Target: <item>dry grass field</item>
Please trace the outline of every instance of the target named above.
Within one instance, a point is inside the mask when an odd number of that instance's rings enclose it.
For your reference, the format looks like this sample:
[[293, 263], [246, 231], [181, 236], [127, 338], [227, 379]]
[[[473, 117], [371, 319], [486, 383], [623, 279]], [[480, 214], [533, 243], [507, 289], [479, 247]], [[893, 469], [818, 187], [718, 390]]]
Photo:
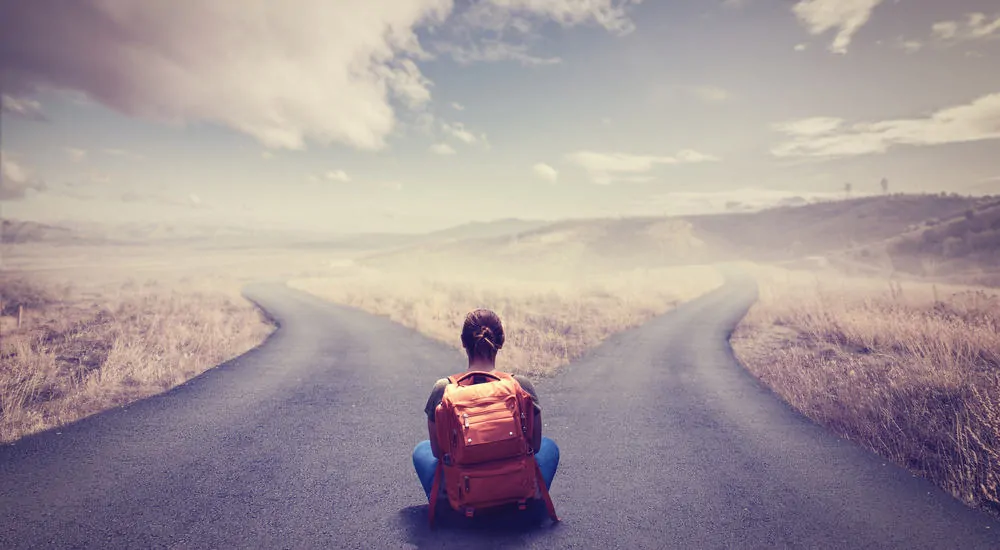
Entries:
[[[74, 246], [31, 243], [2, 247], [4, 263], [0, 278], [0, 443], [11, 442], [27, 434], [57, 426], [167, 390], [260, 344], [274, 329], [255, 307], [239, 295], [245, 281], [322, 272], [333, 253], [278, 250], [224, 250], [153, 246]], [[17, 328], [18, 305], [23, 307], [22, 326]]]
[[[10, 442], [28, 434], [53, 427], [166, 390], [256, 346], [272, 331], [254, 307], [224, 291], [196, 290], [154, 282], [83, 291], [68, 285], [42, 284], [5, 274], [0, 283], [3, 305], [0, 356], [0, 443]], [[18, 305], [23, 312], [22, 326], [17, 328]]]
[[829, 275], [758, 269], [760, 298], [731, 339], [736, 353], [749, 370], [794, 407], [818, 423], [933, 481], [965, 503], [1000, 514], [1000, 297], [996, 290], [872, 279], [850, 279]]
[[[305, 278], [291, 281], [292, 286], [330, 300], [382, 315], [461, 350], [460, 331], [466, 313], [478, 307], [491, 308], [499, 314], [504, 324], [507, 340], [498, 358], [498, 368], [524, 374], [545, 375], [568, 363], [612, 334], [634, 326], [721, 285], [722, 277], [714, 268], [703, 266], [645, 269], [549, 281], [526, 281], [495, 274], [485, 278], [406, 275], [373, 270], [334, 278]], [[459, 369], [462, 356], [456, 354], [456, 365]]]

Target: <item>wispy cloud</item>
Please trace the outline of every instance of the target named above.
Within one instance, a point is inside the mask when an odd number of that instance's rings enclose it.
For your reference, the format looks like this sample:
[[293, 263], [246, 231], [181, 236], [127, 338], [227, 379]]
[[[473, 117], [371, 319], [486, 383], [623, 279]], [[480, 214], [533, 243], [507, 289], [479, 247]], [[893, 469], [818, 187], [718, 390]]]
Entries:
[[345, 171], [341, 170], [332, 170], [328, 171], [324, 174], [324, 178], [328, 181], [343, 182], [348, 182], [352, 180]]
[[458, 111], [464, 111], [465, 107], [461, 104], [457, 102], [452, 102], [451, 105], [452, 108]]
[[916, 40], [907, 40], [900, 38], [895, 41], [894, 47], [903, 51], [908, 54], [913, 54], [919, 52], [923, 47], [923, 42]]
[[841, 118], [817, 117], [776, 124], [772, 129], [787, 135], [790, 139], [772, 148], [771, 153], [777, 157], [819, 157], [831, 158], [883, 153], [897, 145], [925, 146], [976, 141], [1000, 138], [1000, 92], [981, 97], [967, 104], [945, 108], [924, 117], [859, 123], [846, 126]]
[[31, 168], [24, 165], [10, 154], [0, 150], [0, 200], [9, 201], [23, 199], [31, 192], [41, 192], [47, 188], [45, 182], [36, 176]]
[[433, 153], [439, 155], [445, 156], [452, 155], [456, 154], [456, 150], [449, 145], [445, 143], [438, 143], [431, 146], [429, 150]]
[[532, 169], [536, 176], [544, 180], [554, 183], [558, 180], [558, 171], [548, 164], [539, 162], [535, 164]]
[[938, 41], [949, 44], [979, 40], [1000, 39], [1000, 14], [989, 16], [981, 12], [965, 14], [965, 20], [947, 20], [934, 23], [931, 29], [931, 36]]
[[155, 193], [151, 193], [135, 190], [129, 190], [119, 195], [119, 201], [127, 203], [138, 203], [153, 204], [196, 209], [206, 208], [207, 206], [198, 194], [192, 193], [185, 196], [178, 196]]
[[629, 14], [630, 6], [642, 2], [638, 0], [484, 0], [469, 4], [467, 8], [458, 12], [452, 19], [448, 38], [435, 43], [436, 52], [447, 55], [460, 64], [483, 62], [513, 61], [525, 66], [542, 66], [560, 63], [560, 57], [542, 55], [532, 51], [532, 44], [537, 43], [542, 25], [553, 22], [564, 28], [586, 25], [596, 25], [615, 35], [627, 35], [636, 28]]
[[106, 148], [102, 150], [106, 154], [117, 157], [127, 158], [135, 160], [140, 160], [144, 158], [144, 156], [140, 154], [128, 150], [117, 148]]
[[793, 12], [811, 35], [819, 35], [836, 28], [837, 33], [829, 47], [830, 52], [845, 54], [854, 36], [869, 20], [873, 11], [884, 0], [801, 0], [792, 7]]
[[706, 85], [702, 86], [694, 86], [687, 88], [688, 93], [702, 101], [709, 103], [719, 103], [724, 102], [731, 98], [732, 94], [727, 90], [717, 86]]
[[612, 33], [624, 35], [632, 32], [636, 28], [628, 13], [629, 4], [639, 4], [641, 0], [485, 0], [474, 4], [460, 16], [461, 22], [468, 26], [497, 32], [510, 31], [524, 34], [532, 32], [542, 21], [553, 21], [564, 27], [571, 27], [588, 23], [594, 23]]
[[465, 65], [481, 62], [513, 61], [525, 66], [532, 67], [550, 65], [561, 63], [562, 59], [556, 56], [544, 57], [530, 54], [528, 44], [513, 44], [494, 40], [465, 46], [452, 43], [437, 43], [434, 48], [440, 53], [448, 55], [456, 62]]
[[697, 163], [719, 161], [718, 157], [687, 149], [679, 152], [673, 156], [640, 155], [621, 153], [604, 153], [584, 150], [571, 153], [566, 156], [568, 161], [584, 169], [595, 183], [602, 184], [630, 181], [637, 182], [646, 181], [650, 179], [646, 174], [658, 165], [671, 165], [687, 163]]
[[0, 97], [0, 112], [10, 115], [29, 120], [40, 121], [46, 121], [47, 117], [43, 111], [40, 102], [27, 98], [20, 98], [5, 94]]
[[109, 184], [112, 180], [111, 176], [105, 173], [99, 172], [91, 172], [88, 178], [91, 183], [102, 184]]
[[452, 123], [442, 122], [442, 130], [449, 136], [466, 144], [480, 144], [488, 147], [489, 143], [485, 133], [476, 134], [466, 128], [463, 123], [459, 122]]
[[79, 162], [85, 159], [87, 155], [87, 151], [82, 149], [70, 147], [66, 147], [64, 150], [73, 162]]

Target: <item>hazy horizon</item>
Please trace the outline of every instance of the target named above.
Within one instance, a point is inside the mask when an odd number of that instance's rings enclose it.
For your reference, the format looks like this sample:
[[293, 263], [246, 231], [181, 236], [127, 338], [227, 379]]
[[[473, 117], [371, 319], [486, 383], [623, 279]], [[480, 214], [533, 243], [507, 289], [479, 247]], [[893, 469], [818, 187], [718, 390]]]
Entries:
[[416, 232], [502, 218], [553, 220], [575, 217], [701, 213], [723, 209], [727, 201], [762, 207], [788, 197], [829, 198], [841, 196], [850, 181], [856, 194], [878, 193], [884, 176], [894, 192], [1000, 193], [1000, 163], [996, 156], [1000, 127], [1000, 7], [991, 1], [807, 0], [787, 3], [747, 0], [657, 2], [548, 0], [292, 2], [205, 3], [197, 7], [115, 0], [0, 2], [0, 74], [3, 78], [1, 215], [36, 221], [195, 223], [342, 232]]

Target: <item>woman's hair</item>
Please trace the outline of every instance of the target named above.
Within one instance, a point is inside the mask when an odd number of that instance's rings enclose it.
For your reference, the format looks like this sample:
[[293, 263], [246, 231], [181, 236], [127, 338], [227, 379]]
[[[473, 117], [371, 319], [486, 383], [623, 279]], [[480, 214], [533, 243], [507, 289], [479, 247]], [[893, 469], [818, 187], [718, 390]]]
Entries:
[[461, 335], [462, 344], [468, 355], [470, 362], [476, 359], [494, 361], [498, 351], [504, 345], [504, 333], [501, 321], [495, 312], [486, 309], [477, 309], [466, 315]]

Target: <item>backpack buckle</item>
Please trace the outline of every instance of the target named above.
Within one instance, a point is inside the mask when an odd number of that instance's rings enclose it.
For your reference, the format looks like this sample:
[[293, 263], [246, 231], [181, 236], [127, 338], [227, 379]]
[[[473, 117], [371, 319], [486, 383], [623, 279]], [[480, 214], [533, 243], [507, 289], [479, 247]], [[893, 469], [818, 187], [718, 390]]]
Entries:
[[452, 459], [450, 454], [449, 453], [445, 453], [443, 457], [443, 463], [446, 465], [452, 465]]

